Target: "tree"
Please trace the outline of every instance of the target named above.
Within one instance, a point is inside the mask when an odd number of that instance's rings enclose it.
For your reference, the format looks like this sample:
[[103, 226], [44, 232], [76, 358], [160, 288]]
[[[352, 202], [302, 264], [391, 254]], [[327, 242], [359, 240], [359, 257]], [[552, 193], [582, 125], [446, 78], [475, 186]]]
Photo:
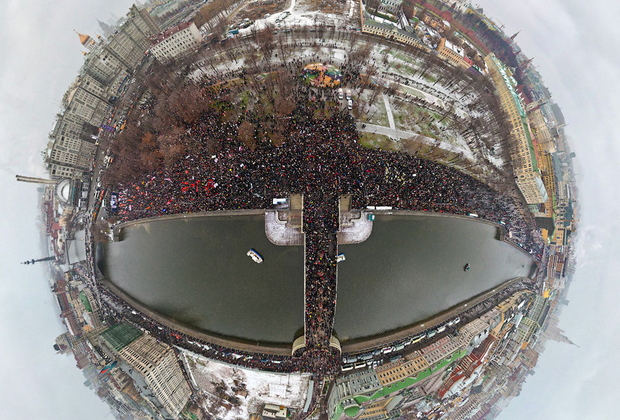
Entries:
[[184, 134], [184, 130], [176, 126], [170, 128], [170, 130], [157, 138], [159, 152], [162, 157], [164, 165], [168, 167], [172, 166], [187, 150], [187, 146], [186, 142], [183, 138]]
[[247, 121], [243, 121], [238, 128], [238, 139], [247, 147], [252, 150], [255, 150], [256, 146], [256, 140], [254, 135], [255, 133], [255, 125]]
[[283, 134], [280, 133], [280, 132], [276, 132], [271, 135], [271, 141], [274, 146], [278, 147], [282, 145], [286, 140], [286, 139]]
[[257, 41], [259, 48], [267, 62], [270, 60], [275, 46], [274, 41], [273, 30], [270, 25], [266, 25], [266, 27], [257, 33]]

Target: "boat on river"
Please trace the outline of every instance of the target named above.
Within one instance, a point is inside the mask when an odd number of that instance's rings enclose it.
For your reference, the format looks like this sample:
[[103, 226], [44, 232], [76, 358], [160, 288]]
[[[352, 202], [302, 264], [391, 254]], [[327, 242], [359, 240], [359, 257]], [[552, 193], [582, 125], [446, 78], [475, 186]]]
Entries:
[[345, 254], [343, 253], [339, 254], [338, 254], [336, 258], [336, 262], [338, 263], [346, 260]]
[[253, 261], [259, 264], [263, 262], [263, 259], [261, 255], [257, 253], [254, 249], [250, 249], [247, 253], [248, 256], [252, 258]]
[[464, 267], [464, 271], [469, 271], [470, 269], [470, 265], [468, 262]]

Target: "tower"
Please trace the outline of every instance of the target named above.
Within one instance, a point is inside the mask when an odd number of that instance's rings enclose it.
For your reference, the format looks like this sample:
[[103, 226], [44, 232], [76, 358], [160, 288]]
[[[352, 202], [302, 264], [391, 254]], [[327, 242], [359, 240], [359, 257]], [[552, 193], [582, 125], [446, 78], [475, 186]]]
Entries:
[[47, 257], [38, 259], [33, 259], [22, 262], [21, 264], [25, 265], [29, 265], [34, 264], [38, 262], [51, 261], [55, 260], [55, 257], [53, 256], [49, 256], [51, 257]]
[[96, 41], [88, 35], [84, 34], [81, 34], [74, 30], [79, 37], [80, 41], [81, 44], [90, 51], [92, 51], [96, 45]]
[[16, 175], [16, 179], [18, 182], [33, 183], [48, 185], [54, 185], [58, 182], [55, 180], [47, 179], [43, 178], [33, 177], [18, 175]]
[[97, 20], [99, 26], [103, 32], [103, 36], [105, 37], [109, 36], [112, 32], [113, 28], [109, 25], [106, 23], [99, 20]]

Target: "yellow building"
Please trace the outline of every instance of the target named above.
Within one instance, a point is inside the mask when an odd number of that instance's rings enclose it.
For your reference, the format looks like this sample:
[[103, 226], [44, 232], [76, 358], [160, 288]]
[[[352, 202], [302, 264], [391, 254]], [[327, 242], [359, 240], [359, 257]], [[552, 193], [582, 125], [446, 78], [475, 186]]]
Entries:
[[445, 60], [457, 66], [459, 66], [465, 69], [469, 69], [473, 63], [470, 59], [465, 56], [462, 48], [457, 47], [442, 37], [436, 49], [439, 56]]
[[393, 398], [389, 398], [382, 400], [378, 401], [365, 407], [363, 413], [357, 419], [362, 419], [373, 418], [376, 416], [387, 417], [387, 410], [386, 408]]
[[544, 148], [547, 152], [552, 153], [556, 152], [555, 144], [553, 138], [545, 120], [541, 109], [539, 107], [527, 113], [533, 133], [538, 141]]
[[414, 352], [401, 359], [379, 366], [375, 370], [382, 386], [385, 386], [402, 380], [408, 377], [416, 374], [428, 368], [429, 366], [424, 357], [418, 352]]
[[414, 33], [398, 28], [395, 24], [391, 24], [379, 22], [373, 19], [371, 15], [364, 11], [365, 9], [362, 5], [361, 0], [360, 1], [360, 17], [362, 32], [379, 36], [429, 51], [429, 48], [422, 44]]
[[522, 103], [515, 89], [516, 82], [502, 63], [491, 53], [485, 57], [485, 62], [488, 68], [498, 96], [502, 110], [506, 113], [511, 129], [511, 158], [517, 185], [528, 204], [541, 204], [547, 202], [548, 196], [538, 166], [529, 127], [529, 122]]
[[556, 194], [556, 180], [553, 165], [552, 156], [539, 141], [537, 143], [537, 152], [539, 168], [541, 172], [543, 183], [548, 194], [548, 198], [544, 207], [544, 214], [541, 216], [548, 217], [553, 217], [553, 201]]
[[556, 223], [555, 234], [552, 243], [557, 246], [561, 246], [564, 245], [564, 236], [565, 232], [564, 223], [562, 222], [560, 223]]

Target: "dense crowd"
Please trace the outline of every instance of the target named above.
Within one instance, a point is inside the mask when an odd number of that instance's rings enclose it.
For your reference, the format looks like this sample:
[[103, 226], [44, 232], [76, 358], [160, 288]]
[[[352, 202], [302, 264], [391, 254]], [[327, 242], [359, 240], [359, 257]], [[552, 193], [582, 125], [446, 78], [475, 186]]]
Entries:
[[[321, 358], [305, 355], [301, 357], [282, 356], [260, 353], [253, 353], [241, 351], [233, 348], [226, 347], [189, 335], [160, 323], [128, 304], [104, 287], [100, 287], [103, 303], [102, 311], [108, 321], [113, 323], [129, 322], [135, 326], [147, 331], [159, 341], [174, 346], [189, 350], [196, 354], [227, 363], [245, 367], [275, 372], [309, 372], [326, 374], [335, 372], [339, 366], [339, 358], [337, 353], [333, 351], [329, 352], [321, 351]], [[309, 351], [313, 355], [320, 351]], [[322, 361], [318, 366], [317, 361]]]
[[[196, 148], [172, 165], [152, 172], [133, 183], [119, 186], [119, 215], [123, 221], [169, 214], [235, 209], [268, 208], [274, 198], [296, 193], [329, 197], [334, 202], [340, 194], [352, 193], [354, 209], [372, 205], [390, 206], [394, 208], [457, 214], [476, 213], [481, 217], [504, 225], [510, 234], [509, 238], [540, 260], [542, 245], [533, 235], [531, 227], [509, 196], [499, 194], [481, 182], [452, 168], [434, 162], [395, 152], [364, 149], [358, 144], [354, 121], [350, 115], [334, 107], [329, 118], [316, 118], [315, 113], [330, 103], [337, 104], [332, 92], [320, 96], [311, 88], [300, 88], [297, 92], [299, 105], [291, 115], [285, 130], [288, 135], [286, 143], [279, 147], [260, 145], [255, 151], [245, 147], [237, 140], [238, 123], [223, 121], [220, 113], [207, 113], [194, 125], [188, 128], [188, 132], [199, 140]], [[218, 144], [218, 150], [213, 150], [213, 144]]]
[[[508, 238], [540, 260], [543, 247], [512, 198], [498, 193], [479, 181], [454, 169], [431, 161], [400, 153], [365, 149], [360, 146], [354, 120], [348, 112], [340, 109], [335, 90], [319, 90], [301, 85], [294, 90], [297, 107], [286, 119], [274, 120], [274, 116], [260, 116], [246, 110], [244, 118], [253, 122], [258, 130], [269, 123], [285, 124], [286, 142], [279, 147], [260, 141], [255, 149], [245, 147], [239, 139], [239, 122], [225, 120], [220, 111], [206, 112], [186, 132], [197, 140], [197, 146], [174, 163], [151, 172], [134, 182], [118, 186], [118, 207], [115, 214], [123, 221], [173, 214], [205, 211], [269, 208], [273, 199], [301, 192], [304, 198], [303, 224], [306, 250], [305, 311], [304, 319], [306, 344], [302, 358], [244, 354], [201, 341], [155, 323], [147, 317], [131, 312], [129, 307], [109, 294], [106, 299], [120, 305], [123, 316], [154, 333], [162, 340], [207, 356], [251, 367], [279, 371], [307, 370], [318, 374], [334, 372], [339, 365], [339, 359], [329, 346], [333, 328], [337, 290], [336, 268], [339, 196], [351, 193], [353, 209], [371, 206], [388, 206], [392, 208], [464, 215], [474, 213], [482, 218], [502, 224], [510, 234]], [[220, 83], [233, 76], [245, 79], [244, 73], [214, 75], [207, 83]]]

